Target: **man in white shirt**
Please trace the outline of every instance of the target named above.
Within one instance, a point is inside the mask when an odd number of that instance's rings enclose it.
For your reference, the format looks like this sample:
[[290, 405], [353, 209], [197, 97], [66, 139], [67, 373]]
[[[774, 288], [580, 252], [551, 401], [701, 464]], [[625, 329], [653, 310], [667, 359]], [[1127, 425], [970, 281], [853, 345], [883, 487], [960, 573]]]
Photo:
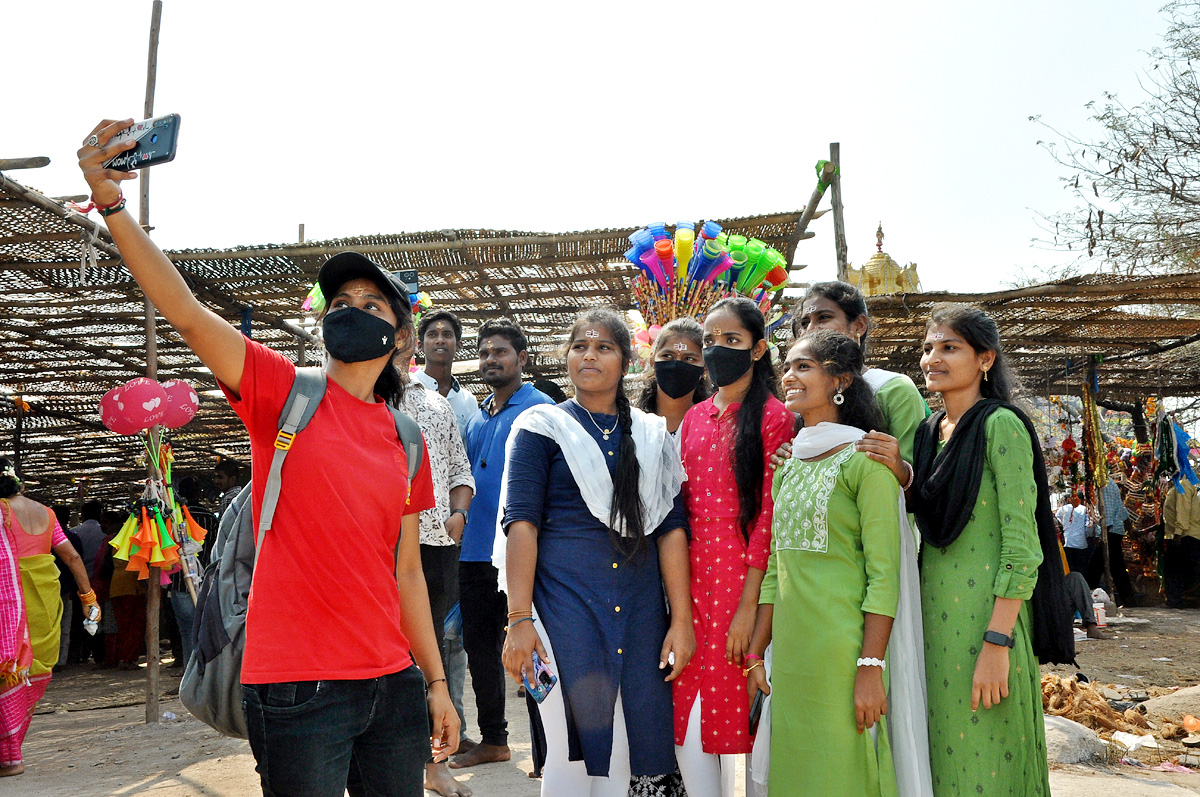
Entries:
[[412, 375], [427, 388], [436, 391], [448, 400], [455, 413], [460, 433], [465, 435], [466, 424], [478, 408], [478, 401], [470, 391], [462, 387], [452, 373], [452, 366], [457, 352], [461, 344], [462, 326], [457, 316], [447, 310], [430, 310], [422, 315], [418, 329], [418, 342], [425, 359], [425, 366]]
[[1082, 505], [1078, 494], [1072, 494], [1068, 502], [1063, 504], [1056, 513], [1056, 517], [1063, 529], [1064, 537], [1064, 547], [1069, 567], [1072, 572], [1084, 573], [1090, 558], [1088, 543], [1088, 531], [1091, 525], [1086, 507]]

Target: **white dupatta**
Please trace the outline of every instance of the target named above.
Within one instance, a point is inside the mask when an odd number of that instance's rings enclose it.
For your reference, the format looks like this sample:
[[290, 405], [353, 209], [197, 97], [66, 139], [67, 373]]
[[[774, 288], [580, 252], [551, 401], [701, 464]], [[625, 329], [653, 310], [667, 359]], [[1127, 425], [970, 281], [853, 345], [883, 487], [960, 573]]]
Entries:
[[[536, 405], [524, 411], [514, 422], [506, 446], [506, 461], [500, 496], [498, 522], [502, 521], [507, 493], [513, 445], [519, 431], [526, 430], [552, 439], [558, 443], [590, 513], [603, 524], [624, 536], [628, 536], [621, 521], [616, 528], [610, 523], [614, 487], [603, 452], [589, 433], [572, 415], [557, 405]], [[636, 447], [639, 470], [639, 493], [644, 514], [644, 533], [648, 535], [654, 532], [674, 506], [674, 501], [687, 477], [681, 462], [678, 444], [668, 435], [664, 418], [631, 408], [632, 420], [631, 436]]]
[[[899, 796], [904, 797], [925, 797], [933, 793], [929, 759], [927, 720], [927, 701], [916, 537], [909, 523], [902, 491], [897, 506], [900, 529], [901, 554], [899, 600], [887, 651], [890, 676], [887, 721]], [[814, 427], [801, 429], [793, 442], [792, 458], [808, 459], [862, 438], [866, 433], [856, 427], [821, 422]], [[765, 701], [751, 758], [752, 795], [766, 795], [769, 769], [770, 735], [770, 695]], [[764, 665], [769, 679], [771, 670], [770, 648]], [[880, 385], [896, 375], [890, 374]]]

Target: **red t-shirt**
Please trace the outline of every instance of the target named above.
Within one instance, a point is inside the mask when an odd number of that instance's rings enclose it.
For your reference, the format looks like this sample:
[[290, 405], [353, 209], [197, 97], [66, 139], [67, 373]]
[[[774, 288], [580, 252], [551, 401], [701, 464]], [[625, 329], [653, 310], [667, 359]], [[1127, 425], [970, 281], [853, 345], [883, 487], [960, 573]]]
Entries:
[[[264, 534], [248, 606], [242, 682], [247, 684], [331, 679], [340, 680], [375, 678], [403, 670], [412, 663], [408, 642], [400, 627], [401, 607], [395, 575], [395, 556], [402, 516], [435, 507], [433, 487], [427, 455], [409, 492], [407, 461], [388, 408], [382, 403], [366, 403], [350, 395], [333, 380], [328, 380], [326, 393], [307, 427], [297, 435], [283, 467], [281, 492], [272, 528]], [[257, 526], [280, 414], [295, 377], [295, 366], [280, 354], [247, 338], [240, 399], [222, 384], [232, 407], [245, 424], [251, 440], [254, 521]]]

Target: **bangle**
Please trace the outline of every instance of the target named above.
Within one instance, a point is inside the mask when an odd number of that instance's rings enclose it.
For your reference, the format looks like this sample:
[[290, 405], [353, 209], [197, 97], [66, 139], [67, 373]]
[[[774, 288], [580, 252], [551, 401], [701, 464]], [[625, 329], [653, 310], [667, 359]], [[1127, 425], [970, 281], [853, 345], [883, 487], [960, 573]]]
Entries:
[[535, 622], [535, 620], [532, 616], [519, 618], [504, 628], [506, 633], [512, 628], [521, 623], [526, 621]]
[[78, 593], [81, 602], [86, 603], [96, 603], [96, 596], [94, 590], [90, 590], [86, 593], [82, 592]]
[[435, 679], [426, 683], [427, 688], [428, 688], [435, 684], [439, 682], [447, 682], [447, 679], [444, 677]]
[[759, 659], [752, 664], [748, 667], [742, 670], [743, 677], [748, 677], [749, 673], [755, 669], [764, 666], [763, 660]]
[[902, 492], [908, 491], [912, 486], [915, 479], [915, 474], [912, 465], [906, 461], [901, 460], [907, 472], [908, 477], [906, 482], [901, 487]]
[[522, 610], [520, 611], [512, 611], [507, 614], [507, 618], [511, 619], [515, 617], [532, 617], [532, 610]]
[[870, 666], [878, 667], [884, 670], [886, 669], [886, 661], [876, 658], [858, 658], [856, 664], [857, 667]]
[[747, 654], [743, 657], [745, 661], [754, 660], [763, 661], [763, 657], [753, 654]]

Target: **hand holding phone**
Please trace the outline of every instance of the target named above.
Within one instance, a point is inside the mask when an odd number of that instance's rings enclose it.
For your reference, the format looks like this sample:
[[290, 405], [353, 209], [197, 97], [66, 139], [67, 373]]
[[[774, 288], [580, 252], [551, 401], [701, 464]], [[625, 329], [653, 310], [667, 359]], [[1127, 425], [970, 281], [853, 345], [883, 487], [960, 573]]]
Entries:
[[118, 145], [134, 139], [137, 143], [133, 148], [123, 151], [101, 166], [122, 171], [130, 171], [172, 161], [175, 156], [181, 117], [177, 114], [169, 114], [135, 123], [112, 138], [108, 145]]
[[537, 703], [541, 703], [554, 687], [558, 679], [550, 670], [535, 649], [532, 654], [532, 660], [534, 672], [534, 683], [530, 682], [528, 673], [524, 674], [523, 680], [526, 691]]

